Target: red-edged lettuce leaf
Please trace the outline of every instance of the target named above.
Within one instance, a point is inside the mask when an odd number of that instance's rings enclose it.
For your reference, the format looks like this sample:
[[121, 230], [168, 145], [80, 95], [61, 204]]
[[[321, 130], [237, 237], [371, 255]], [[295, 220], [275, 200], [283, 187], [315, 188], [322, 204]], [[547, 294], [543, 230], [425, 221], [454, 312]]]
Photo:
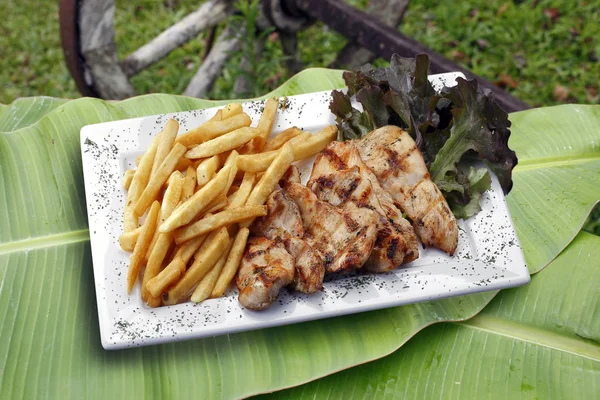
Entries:
[[[477, 160], [482, 160], [498, 176], [504, 192], [508, 193], [512, 186], [512, 170], [517, 163], [516, 155], [507, 145], [510, 134], [508, 114], [502, 110], [494, 100], [491, 92], [479, 90], [476, 79], [469, 81], [459, 78], [455, 87], [445, 88], [440, 92], [435, 91], [428, 79], [429, 61], [427, 55], [418, 55], [414, 60], [393, 55], [388, 68], [374, 68], [368, 64], [354, 71], [342, 74], [348, 87], [347, 95], [339, 91], [334, 91], [330, 109], [336, 117], [339, 131], [339, 140], [348, 140], [362, 137], [375, 128], [387, 125], [395, 125], [407, 130], [415, 140], [424, 158], [433, 180], [443, 193], [456, 216], [460, 218], [467, 218], [479, 211], [479, 199], [482, 193], [490, 187], [489, 174], [485, 174], [481, 169], [464, 168], [464, 164], [471, 165]], [[363, 111], [356, 110], [351, 104], [352, 95], [362, 105]]]

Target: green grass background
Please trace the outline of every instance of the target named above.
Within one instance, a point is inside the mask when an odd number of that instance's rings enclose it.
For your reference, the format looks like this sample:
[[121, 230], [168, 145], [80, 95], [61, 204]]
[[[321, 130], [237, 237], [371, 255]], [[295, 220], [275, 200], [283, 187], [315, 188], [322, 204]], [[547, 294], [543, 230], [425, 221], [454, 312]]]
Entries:
[[[541, 106], [572, 102], [600, 104], [600, 0], [576, 1], [450, 1], [413, 0], [399, 29], [449, 58], [473, 70], [476, 74], [503, 85], [514, 95], [536, 106]], [[80, 96], [67, 70], [63, 57], [59, 33], [58, 0], [3, 0], [3, 16], [0, 22], [0, 103], [9, 103], [19, 97], [43, 95], [74, 99]], [[121, 58], [138, 48], [203, 3], [197, 0], [116, 0], [115, 30], [118, 49]], [[166, 58], [131, 79], [138, 93], [181, 93], [200, 64], [205, 41], [205, 33], [173, 52]], [[345, 38], [317, 22], [300, 34], [300, 51], [304, 67], [320, 67], [328, 65], [345, 43]], [[272, 35], [267, 42], [264, 60], [273, 66], [270, 74], [257, 84], [260, 90], [271, 90], [289, 77], [280, 61], [282, 54], [278, 41]], [[232, 89], [238, 70], [235, 66], [240, 59], [237, 53], [209, 94], [211, 98], [225, 99], [235, 97]], [[600, 234], [600, 209], [597, 208], [586, 226], [587, 230]], [[353, 5], [364, 8], [367, 0], [350, 0]], [[377, 60], [375, 64], [385, 64], [384, 60]]]

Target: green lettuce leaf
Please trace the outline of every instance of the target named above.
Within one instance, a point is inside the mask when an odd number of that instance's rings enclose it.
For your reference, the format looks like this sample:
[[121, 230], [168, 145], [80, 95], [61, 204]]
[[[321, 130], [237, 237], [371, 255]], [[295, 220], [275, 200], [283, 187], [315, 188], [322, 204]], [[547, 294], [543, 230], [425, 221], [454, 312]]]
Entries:
[[[466, 219], [480, 211], [481, 209], [479, 201], [483, 193], [491, 187], [491, 177], [488, 169], [484, 167], [476, 168], [470, 166], [467, 176], [469, 193], [466, 194], [470, 200], [464, 205], [464, 197], [451, 202], [453, 205], [452, 211], [456, 217]], [[466, 195], [457, 191], [453, 191], [448, 194], [448, 196], [455, 196], [459, 195], [464, 196]]]
[[[419, 55], [413, 60], [394, 55], [387, 68], [374, 68], [368, 64], [355, 71], [343, 73], [343, 77], [348, 87], [348, 93], [335, 92], [329, 109], [336, 115], [340, 140], [356, 139], [365, 135], [376, 127], [395, 125], [407, 130], [415, 140], [429, 169], [432, 179], [439, 187], [457, 217], [468, 218], [479, 211], [478, 201], [482, 193], [489, 188], [490, 179], [484, 179], [483, 172], [472, 176], [468, 168], [459, 168], [460, 164], [481, 160], [496, 174], [505, 193], [509, 192], [512, 186], [512, 170], [517, 163], [517, 156], [508, 146], [510, 122], [507, 113], [498, 106], [490, 92], [479, 90], [476, 80], [457, 79], [457, 86], [443, 89], [438, 94], [428, 80], [429, 62], [427, 55]], [[362, 112], [352, 107], [351, 96], [355, 96], [357, 101], [364, 107]]]

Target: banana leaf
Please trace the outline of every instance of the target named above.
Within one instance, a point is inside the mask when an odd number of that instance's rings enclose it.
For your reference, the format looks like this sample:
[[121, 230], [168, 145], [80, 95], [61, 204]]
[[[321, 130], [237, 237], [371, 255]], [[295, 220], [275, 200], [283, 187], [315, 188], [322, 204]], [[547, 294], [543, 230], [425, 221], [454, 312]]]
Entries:
[[[465, 320], [479, 313], [497, 293], [492, 292], [246, 333], [130, 350], [107, 352], [100, 345], [85, 206], [79, 145], [79, 129], [87, 124], [160, 113], [189, 110], [213, 106], [216, 102], [169, 95], [147, 95], [119, 102], [109, 102], [89, 98], [70, 101], [51, 100], [45, 105], [38, 99], [24, 99], [0, 108], [0, 182], [4, 192], [0, 199], [0, 390], [0, 398], [74, 397], [78, 398], [167, 397], [235, 398], [295, 386], [392, 353], [423, 328], [436, 322]], [[600, 187], [592, 184], [600, 179], [599, 154], [588, 149], [600, 140], [598, 107], [565, 106], [516, 114], [511, 145], [523, 162], [522, 171], [515, 170], [515, 186], [508, 199], [531, 273], [540, 270], [565, 248], [580, 229], [584, 219], [600, 196]], [[283, 96], [342, 87], [340, 71], [314, 69], [302, 72], [271, 94]], [[575, 149], [566, 160], [560, 152], [561, 146]], [[544, 131], [537, 134], [536, 119], [544, 122]], [[571, 215], [556, 225], [566, 209]], [[572, 115], [577, 115], [565, 128], [562, 123]]]
[[582, 231], [561, 255], [543, 271], [533, 277], [529, 286], [502, 291], [480, 314], [465, 322], [437, 324], [424, 330], [394, 354], [377, 361], [347, 370], [300, 387], [277, 393], [276, 397], [293, 399], [389, 398], [393, 397], [423, 399], [434, 398], [455, 399], [471, 399], [495, 397], [506, 399], [531, 398], [596, 399], [600, 390], [600, 238]]

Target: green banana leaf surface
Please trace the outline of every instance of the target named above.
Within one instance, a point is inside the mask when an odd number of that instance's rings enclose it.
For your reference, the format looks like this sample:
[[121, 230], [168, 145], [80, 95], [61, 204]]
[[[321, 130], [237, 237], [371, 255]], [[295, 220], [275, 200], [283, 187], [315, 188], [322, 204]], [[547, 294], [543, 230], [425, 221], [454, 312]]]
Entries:
[[[84, 125], [126, 118], [209, 107], [220, 103], [171, 95], [147, 95], [115, 103], [89, 98], [68, 101], [44, 98], [23, 99], [0, 108], [0, 186], [4, 189], [0, 199], [0, 394], [0, 398], [178, 398], [192, 396], [203, 398], [237, 398], [292, 387], [391, 354], [424, 328], [437, 322], [467, 320], [481, 311], [496, 296], [496, 291], [252, 332], [121, 351], [104, 351], [100, 345], [79, 145], [79, 131]], [[600, 129], [600, 107], [574, 105], [527, 111], [511, 115], [513, 126], [510, 146], [518, 153], [520, 164], [514, 172], [514, 188], [507, 199], [531, 273], [538, 272], [554, 259], [576, 236], [587, 215], [600, 197]], [[314, 69], [301, 72], [270, 95], [284, 96], [343, 87], [340, 71]], [[419, 341], [442, 341], [452, 329], [469, 329], [460, 324], [443, 325], [422, 331], [406, 348], [424, 351], [416, 358], [427, 358], [432, 349], [418, 346]], [[481, 354], [475, 339], [449, 351], [453, 358]], [[397, 359], [404, 349], [377, 363], [390, 362], [392, 372], [404, 364]], [[535, 379], [552, 379], [552, 368], [541, 369]], [[514, 323], [536, 326], [535, 322], [518, 319]], [[599, 296], [584, 298], [593, 307]], [[562, 358], [552, 364], [560, 370]], [[594, 293], [577, 292], [579, 296], [590, 296]], [[376, 363], [368, 363], [364, 368], [375, 368]], [[504, 311], [519, 314], [519, 308]], [[478, 378], [470, 376], [468, 385]]]
[[543, 271], [535, 275], [528, 286], [501, 291], [481, 313], [466, 322], [437, 324], [425, 329], [398, 351], [380, 360], [344, 371], [303, 386], [280, 392], [275, 396], [288, 399], [331, 399], [396, 397], [414, 399], [442, 398], [447, 399], [473, 399], [494, 397], [504, 399], [533, 398], [592, 399], [600, 393], [600, 238], [582, 231], [560, 256]]

